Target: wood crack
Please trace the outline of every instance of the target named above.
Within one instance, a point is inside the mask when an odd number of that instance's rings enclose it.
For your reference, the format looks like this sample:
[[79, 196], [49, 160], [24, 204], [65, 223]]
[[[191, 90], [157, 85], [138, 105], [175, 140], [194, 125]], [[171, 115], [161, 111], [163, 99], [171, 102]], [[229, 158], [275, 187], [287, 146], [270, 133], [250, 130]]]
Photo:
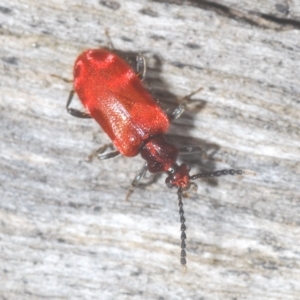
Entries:
[[[279, 30], [296, 29], [300, 29], [300, 21], [295, 19], [281, 18], [271, 14], [267, 14], [261, 13], [257, 11], [250, 11], [242, 10], [238, 9], [215, 2], [202, 0], [166, 0], [165, 3], [181, 5], [187, 5], [194, 6], [200, 8], [204, 10], [213, 11], [220, 15], [224, 16], [231, 19], [242, 22], [262, 28]], [[157, 0], [153, 0], [153, 2], [161, 2]]]

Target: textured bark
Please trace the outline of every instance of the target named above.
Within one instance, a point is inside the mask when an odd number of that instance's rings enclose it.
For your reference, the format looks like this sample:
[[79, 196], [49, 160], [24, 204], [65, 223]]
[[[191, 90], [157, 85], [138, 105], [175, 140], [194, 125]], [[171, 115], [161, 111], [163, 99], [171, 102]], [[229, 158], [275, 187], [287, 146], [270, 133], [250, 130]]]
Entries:
[[[300, 91], [299, 82], [300, 54], [299, 50], [300, 6], [298, 1], [161, 1], [132, 0], [128, 1], [48, 1], [42, 4], [38, 1], [0, 1], [0, 132], [1, 136], [0, 167], [0, 299], [300, 299], [300, 189], [299, 185], [300, 165]], [[186, 113], [171, 126], [169, 139], [178, 145], [198, 145], [206, 149], [207, 155], [181, 158], [193, 165], [192, 173], [233, 167], [254, 170], [257, 177], [221, 177], [214, 181], [198, 181], [198, 191], [183, 200], [187, 222], [187, 248], [188, 272], [183, 276], [179, 261], [180, 230], [176, 191], [167, 189], [164, 183], [165, 175], [145, 178], [143, 185], [133, 193], [129, 201], [124, 201], [131, 181], [142, 165], [142, 158], [117, 158], [102, 162], [85, 159], [96, 149], [109, 140], [94, 121], [73, 118], [65, 112], [65, 103], [72, 85], [72, 66], [78, 54], [84, 49], [110, 45], [104, 30], [108, 31], [114, 47], [124, 52], [139, 52], [145, 55], [148, 65], [148, 87], [164, 108], [174, 109], [177, 100], [203, 86], [201, 91], [193, 97]]]

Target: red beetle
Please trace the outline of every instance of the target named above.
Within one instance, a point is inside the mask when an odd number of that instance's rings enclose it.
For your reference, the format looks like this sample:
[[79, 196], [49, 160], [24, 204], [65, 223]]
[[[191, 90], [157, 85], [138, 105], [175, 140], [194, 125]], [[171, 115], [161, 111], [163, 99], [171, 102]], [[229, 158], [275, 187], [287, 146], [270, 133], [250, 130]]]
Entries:
[[[98, 158], [102, 160], [121, 154], [128, 157], [132, 157], [140, 154], [146, 161], [143, 167], [132, 182], [132, 190], [143, 177], [147, 170], [152, 173], [163, 172], [167, 173], [166, 183], [168, 187], [176, 187], [178, 196], [181, 227], [181, 265], [186, 269], [185, 221], [182, 198], [184, 191], [189, 189], [192, 185], [196, 188], [196, 184], [190, 181], [203, 177], [212, 177], [224, 175], [245, 174], [243, 170], [225, 170], [189, 176], [190, 167], [186, 164], [176, 164], [179, 152], [190, 152], [201, 151], [200, 147], [187, 147], [180, 149], [167, 142], [164, 136], [168, 129], [170, 121], [179, 117], [185, 109], [186, 101], [182, 102], [169, 117], [165, 113], [144, 87], [140, 78], [145, 72], [145, 62], [142, 56], [137, 56], [137, 69], [143, 70], [137, 75], [126, 62], [113, 52], [106, 49], [91, 49], [83, 52], [77, 59], [74, 66], [74, 90], [70, 92], [69, 98], [66, 105], [67, 110], [71, 115], [82, 118], [93, 118], [109, 136], [117, 150], [112, 152], [102, 154], [107, 147], [102, 147], [99, 151]], [[75, 91], [86, 110], [86, 113], [69, 107]]]

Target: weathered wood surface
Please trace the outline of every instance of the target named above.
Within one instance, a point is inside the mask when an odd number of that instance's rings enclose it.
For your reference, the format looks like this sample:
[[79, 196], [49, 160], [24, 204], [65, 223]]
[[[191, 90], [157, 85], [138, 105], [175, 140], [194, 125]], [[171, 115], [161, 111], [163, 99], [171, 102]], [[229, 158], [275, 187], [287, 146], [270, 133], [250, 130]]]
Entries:
[[[217, 1], [213, 3], [202, 1], [91, 1], [14, 1], [2, 0], [0, 6], [0, 126], [1, 130], [0, 177], [1, 182], [0, 209], [0, 299], [300, 299], [300, 126], [300, 88], [299, 81], [300, 59], [300, 1]], [[207, 149], [211, 160], [197, 160], [206, 168], [242, 168], [257, 171], [257, 177], [224, 177], [213, 183], [200, 182], [198, 191], [185, 200], [187, 227], [188, 274], [182, 275], [179, 262], [179, 221], [176, 192], [165, 187], [164, 176], [158, 176], [152, 185], [146, 185], [136, 191], [127, 203], [125, 197], [131, 180], [143, 162], [140, 158], [119, 158], [103, 162], [85, 160], [88, 155], [108, 139], [93, 121], [73, 118], [66, 113], [65, 104], [71, 85], [60, 78], [71, 79], [73, 62], [82, 49], [108, 45], [104, 29], [108, 29], [115, 48], [124, 51], [136, 51], [144, 53], [149, 64], [148, 76], [152, 91], [164, 106], [175, 107], [175, 100], [202, 86], [203, 90], [195, 97], [187, 112], [170, 129], [170, 138], [178, 143], [198, 144]], [[194, 164], [193, 173], [201, 170]]]

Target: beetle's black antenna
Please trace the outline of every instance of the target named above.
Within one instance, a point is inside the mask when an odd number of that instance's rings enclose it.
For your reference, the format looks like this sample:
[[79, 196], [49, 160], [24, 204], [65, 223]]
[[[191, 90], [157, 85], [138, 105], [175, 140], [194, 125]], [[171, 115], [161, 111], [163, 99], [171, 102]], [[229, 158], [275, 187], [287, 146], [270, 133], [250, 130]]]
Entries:
[[[179, 187], [177, 192], [178, 198], [179, 213], [180, 217], [181, 227], [181, 256], [180, 254], [181, 259], [180, 260], [183, 272], [186, 273], [187, 269], [186, 264], [186, 242], [185, 244], [186, 236], [186, 232], [185, 234], [186, 228], [185, 221], [182, 197], [183, 199], [183, 188]], [[223, 170], [207, 173], [200, 174], [196, 174], [191, 176], [189, 176], [189, 180], [193, 180], [201, 178], [205, 178], [216, 177], [227, 175], [247, 175], [254, 176], [257, 174], [253, 171], [249, 170], [242, 170], [226, 169], [228, 170]], [[194, 187], [196, 189], [197, 185], [194, 183], [190, 182]]]
[[181, 229], [181, 256], [180, 254], [181, 259], [180, 260], [183, 272], [186, 273], [187, 268], [186, 265], [186, 242], [185, 244], [186, 235], [185, 231], [186, 229], [184, 213], [183, 207], [182, 196], [182, 188], [178, 188], [178, 193], [177, 191], [178, 199], [179, 213], [180, 217]]
[[213, 177], [217, 177], [227, 175], [247, 175], [254, 176], [257, 174], [253, 171], [249, 170], [240, 170], [228, 169], [226, 170], [222, 170], [208, 173], [198, 174], [197, 174], [190, 176], [189, 177], [190, 180], [193, 180], [201, 178]]

